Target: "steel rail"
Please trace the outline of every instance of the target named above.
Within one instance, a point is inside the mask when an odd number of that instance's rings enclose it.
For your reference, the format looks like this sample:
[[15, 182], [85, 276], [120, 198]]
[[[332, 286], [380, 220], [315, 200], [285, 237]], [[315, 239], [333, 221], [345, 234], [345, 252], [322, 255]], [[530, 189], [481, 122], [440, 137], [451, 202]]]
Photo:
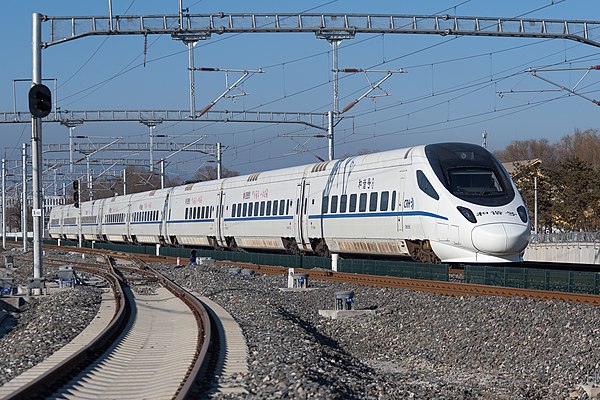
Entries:
[[127, 325], [131, 311], [131, 307], [123, 290], [123, 280], [117, 273], [113, 266], [109, 264], [109, 273], [98, 269], [94, 272], [99, 274], [109, 281], [113, 289], [115, 300], [117, 305], [115, 314], [109, 325], [93, 340], [86, 346], [81, 348], [70, 356], [39, 376], [15, 391], [5, 398], [6, 400], [29, 399], [41, 398], [50, 393], [63, 382], [64, 377], [68, 376], [85, 367], [107, 348], [119, 335]]

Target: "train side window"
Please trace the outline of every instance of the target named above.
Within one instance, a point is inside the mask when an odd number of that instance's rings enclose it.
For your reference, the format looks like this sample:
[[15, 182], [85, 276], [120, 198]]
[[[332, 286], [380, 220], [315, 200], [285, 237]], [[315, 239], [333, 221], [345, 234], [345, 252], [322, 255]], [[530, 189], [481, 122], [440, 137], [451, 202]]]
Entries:
[[340, 213], [344, 213], [346, 212], [347, 204], [347, 195], [345, 194], [340, 196]]
[[278, 200], [273, 200], [273, 215], [278, 215], [278, 207], [279, 203]]
[[384, 191], [381, 193], [380, 204], [380, 211], [386, 211], [388, 210], [389, 196], [389, 191]]
[[264, 216], [265, 214], [265, 210], [266, 206], [265, 201], [261, 201], [260, 204], [260, 216]]
[[333, 195], [331, 199], [331, 213], [337, 213], [338, 197], [337, 195]]
[[436, 200], [439, 200], [439, 196], [425, 175], [421, 170], [417, 170], [416, 174], [417, 176], [417, 182], [420, 189], [429, 196]]
[[322, 214], [326, 214], [328, 212], [329, 204], [329, 197], [327, 196], [323, 196], [322, 199], [322, 208], [321, 212]]
[[251, 217], [253, 216], [253, 202], [250, 202], [248, 206], [248, 216]]
[[249, 204], [245, 203], [243, 205], [242, 213], [242, 217], [246, 217], [247, 215], [247, 209], [248, 205]]
[[279, 203], [279, 215], [284, 215], [285, 207], [285, 203], [286, 205], [287, 201], [283, 199], [281, 199]]
[[289, 215], [289, 211], [290, 207], [292, 204], [292, 200], [288, 200], [286, 207], [286, 215]]
[[232, 210], [231, 217], [235, 217], [236, 211], [236, 205], [235, 202], [232, 206]]
[[258, 216], [259, 214], [259, 202], [255, 202], [254, 205], [254, 216]]
[[266, 215], [269, 216], [271, 215], [272, 202], [271, 201], [267, 201], [266, 204]]
[[391, 205], [391, 210], [393, 211], [395, 210], [396, 196], [396, 191], [394, 191], [392, 192]]
[[200, 218], [203, 219], [205, 218], [206, 207], [204, 206], [201, 207]]
[[297, 200], [296, 207], [296, 214], [299, 214], [299, 206], [300, 202], [298, 198]]
[[241, 217], [242, 206], [241, 203], [238, 203], [237, 216], [238, 218]]
[[366, 211], [367, 203], [367, 194], [365, 193], [361, 193], [359, 199], [359, 211], [362, 212]]
[[370, 195], [369, 207], [369, 211], [377, 211], [378, 205], [378, 192], [371, 192]]
[[351, 194], [350, 198], [349, 211], [350, 212], [354, 212], [356, 211], [357, 199], [357, 194]]

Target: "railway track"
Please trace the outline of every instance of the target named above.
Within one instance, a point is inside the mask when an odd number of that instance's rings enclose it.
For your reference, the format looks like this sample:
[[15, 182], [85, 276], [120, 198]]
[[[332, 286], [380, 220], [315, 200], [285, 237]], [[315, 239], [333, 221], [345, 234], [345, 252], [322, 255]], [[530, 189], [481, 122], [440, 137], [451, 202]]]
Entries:
[[[558, 300], [600, 306], [600, 296], [595, 295], [526, 289], [486, 285], [468, 284], [460, 282], [445, 282], [426, 280], [400, 278], [385, 276], [345, 273], [319, 269], [302, 269], [296, 268], [295, 272], [310, 274], [311, 279], [329, 280], [344, 283], [350, 283], [378, 287], [401, 288], [453, 296], [489, 296], [520, 297], [544, 300]], [[259, 265], [226, 261], [217, 261], [217, 264], [236, 265], [246, 268], [250, 268], [265, 274], [275, 274], [284, 275], [288, 273], [288, 268], [283, 267]], [[138, 255], [136, 257], [146, 262], [170, 262], [175, 264], [177, 258], [164, 256]], [[531, 267], [536, 269], [543, 268], [543, 263], [533, 263]], [[462, 269], [453, 269], [449, 272], [459, 275], [463, 273]], [[531, 263], [519, 263], [519, 267], [525, 267]], [[90, 252], [90, 249], [76, 249], [79, 251]], [[106, 254], [111, 254], [111, 251], [102, 251]], [[582, 270], [580, 264], [576, 270]], [[557, 268], [557, 265], [553, 264], [553, 268]], [[565, 268], [570, 268], [570, 263]], [[60, 249], [57, 245], [55, 248]]]
[[184, 399], [198, 393], [212, 376], [217, 342], [216, 331], [205, 309], [197, 299], [155, 271], [130, 257], [110, 258], [111, 265], [101, 265], [88, 262], [78, 265], [78, 269], [101, 275], [110, 283], [112, 290], [104, 294], [101, 309], [96, 319], [72, 342], [40, 364], [0, 388], [0, 398], [6, 399], [65, 398], [151, 398], [162, 399], [167, 398]]

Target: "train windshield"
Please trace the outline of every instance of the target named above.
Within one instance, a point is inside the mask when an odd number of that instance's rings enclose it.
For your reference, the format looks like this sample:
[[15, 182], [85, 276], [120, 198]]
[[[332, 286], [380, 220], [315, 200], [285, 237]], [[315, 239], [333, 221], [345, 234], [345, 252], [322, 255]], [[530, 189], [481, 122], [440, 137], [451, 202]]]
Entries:
[[507, 204], [512, 201], [515, 195], [509, 176], [496, 158], [483, 148], [477, 145], [458, 143], [429, 144], [425, 148], [426, 155], [434, 171], [441, 182], [451, 194], [465, 201], [476, 204], [488, 206], [498, 206]]

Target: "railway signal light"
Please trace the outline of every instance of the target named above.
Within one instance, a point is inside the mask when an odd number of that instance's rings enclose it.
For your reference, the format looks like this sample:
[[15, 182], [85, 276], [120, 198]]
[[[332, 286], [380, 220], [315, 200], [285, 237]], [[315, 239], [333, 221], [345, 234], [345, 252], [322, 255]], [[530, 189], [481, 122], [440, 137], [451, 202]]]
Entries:
[[39, 118], [44, 118], [51, 112], [52, 108], [52, 101], [50, 89], [46, 86], [42, 84], [36, 84], [30, 88], [28, 96], [29, 98], [29, 108], [30, 112], [34, 117]]
[[73, 180], [73, 188], [74, 192], [73, 194], [74, 206], [75, 208], [79, 208], [79, 180], [75, 180], [74, 182]]

